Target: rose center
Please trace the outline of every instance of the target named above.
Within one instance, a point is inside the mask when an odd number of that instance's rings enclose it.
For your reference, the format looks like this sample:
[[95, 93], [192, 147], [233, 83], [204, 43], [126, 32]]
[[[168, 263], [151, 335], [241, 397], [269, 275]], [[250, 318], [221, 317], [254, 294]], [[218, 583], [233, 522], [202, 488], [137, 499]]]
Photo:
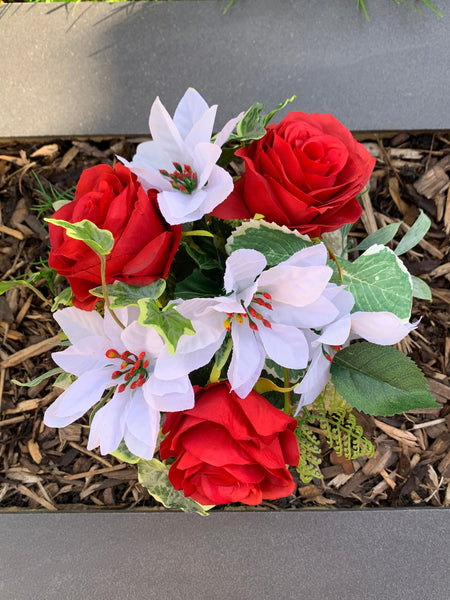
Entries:
[[129, 386], [131, 390], [142, 386], [146, 381], [149, 375], [148, 372], [149, 361], [145, 356], [145, 352], [141, 352], [138, 356], [128, 351], [126, 351], [121, 354], [115, 349], [108, 349], [105, 354], [107, 358], [116, 359], [121, 359], [120, 369], [113, 372], [111, 376], [113, 380], [117, 380], [123, 376], [123, 382], [119, 384], [117, 391], [120, 393], [124, 391]]
[[191, 166], [184, 164], [183, 167], [180, 163], [174, 162], [173, 165], [176, 169], [171, 173], [163, 169], [160, 170], [160, 173], [169, 180], [173, 188], [187, 194], [191, 194], [197, 187], [198, 181], [197, 175]]
[[252, 298], [252, 300], [246, 309], [243, 305], [244, 312], [240, 313], [227, 313], [228, 318], [224, 321], [224, 326], [229, 332], [231, 328], [231, 320], [233, 317], [236, 322], [242, 326], [247, 318], [250, 329], [258, 332], [258, 322], [271, 330], [272, 325], [258, 310], [263, 307], [269, 310], [273, 310], [272, 306], [270, 303], [271, 297], [269, 293], [265, 292], [256, 292]]

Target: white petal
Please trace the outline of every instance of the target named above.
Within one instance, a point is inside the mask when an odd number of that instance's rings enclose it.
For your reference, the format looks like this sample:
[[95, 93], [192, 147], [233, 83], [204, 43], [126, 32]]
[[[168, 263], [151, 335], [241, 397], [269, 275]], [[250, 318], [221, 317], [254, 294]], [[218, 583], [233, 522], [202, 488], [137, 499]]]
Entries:
[[307, 267], [316, 266], [324, 266], [326, 265], [328, 253], [324, 244], [320, 243], [303, 249], [295, 253], [287, 260], [279, 264], [287, 266]]
[[301, 307], [306, 306], [317, 300], [324, 290], [332, 274], [332, 269], [326, 266], [306, 267], [298, 267], [282, 266], [283, 263], [262, 273], [257, 282], [259, 290], [268, 292], [274, 300], [293, 306]]
[[253, 285], [257, 277], [261, 274], [267, 263], [265, 256], [261, 252], [251, 249], [239, 249], [232, 253], [226, 261], [226, 265], [224, 279], [225, 292], [229, 293], [232, 291], [241, 291]]
[[[185, 223], [192, 220], [192, 216], [199, 208], [205, 200], [207, 194], [205, 190], [201, 189], [197, 189], [191, 194], [187, 194], [177, 190], [167, 191], [163, 191], [158, 194], [158, 204], [162, 214], [169, 224], [174, 225]], [[205, 213], [200, 210], [201, 216]]]
[[403, 323], [402, 320], [392, 313], [388, 312], [356, 312], [351, 315], [351, 333], [363, 338], [372, 343], [383, 345], [391, 345], [397, 343], [401, 340], [412, 330], [418, 326], [418, 322], [414, 323]]
[[175, 355], [170, 355], [164, 347], [155, 365], [155, 376], [159, 379], [166, 380], [170, 380], [185, 376], [208, 363], [216, 352], [220, 347], [226, 335], [226, 331], [223, 325], [219, 328], [209, 326], [207, 318], [203, 321], [195, 321], [193, 324], [196, 330], [196, 334], [192, 336], [188, 335], [183, 335], [179, 341]]
[[174, 114], [173, 121], [183, 139], [185, 139], [192, 128], [202, 117], [209, 109], [207, 102], [203, 98], [194, 88], [188, 88], [187, 90], [179, 102]]
[[146, 459], [152, 459], [156, 448], [156, 442], [154, 434], [154, 431], [149, 432], [148, 436], [146, 440], [138, 440], [125, 426], [124, 436], [124, 440], [127, 447], [133, 454], [141, 458]]
[[105, 389], [111, 381], [112, 369], [103, 369], [99, 370], [93, 370], [82, 375], [69, 386], [46, 411], [44, 417], [44, 423], [49, 427], [63, 427], [73, 422], [79, 418], [90, 408], [100, 400]]
[[306, 367], [309, 359], [309, 349], [303, 332], [291, 326], [273, 323], [271, 328], [265, 327], [262, 323], [258, 322], [258, 329], [257, 336], [259, 336], [263, 344], [266, 353], [269, 358], [281, 366], [294, 369], [302, 369]]
[[233, 190], [234, 184], [231, 175], [224, 169], [216, 165], [215, 164], [208, 179], [207, 194], [206, 199], [202, 206], [204, 212], [203, 214], [211, 213], [214, 208], [220, 204], [230, 195]]
[[72, 306], [55, 312], [53, 316], [72, 344], [87, 337], [94, 336], [104, 336], [103, 318], [95, 311], [86, 311]]
[[156, 359], [164, 346], [164, 343], [161, 337], [154, 328], [141, 326], [137, 321], [133, 321], [126, 329], [122, 331], [121, 337], [125, 348], [138, 356], [142, 351], [146, 352], [148, 358]]
[[219, 147], [211, 143], [199, 143], [195, 148], [193, 167], [198, 176], [198, 187], [203, 188], [208, 182], [208, 188], [209, 190], [209, 185], [208, 181], [210, 177], [212, 170], [220, 156], [221, 150]]
[[159, 411], [174, 412], [190, 409], [194, 407], [194, 394], [191, 382], [187, 376], [181, 378], [165, 381], [152, 377], [148, 383], [143, 386], [144, 395], [148, 403], [155, 409]]
[[265, 361], [265, 353], [263, 347], [247, 324], [242, 325], [234, 323], [232, 327], [233, 351], [232, 357], [227, 375], [233, 390], [243, 399], [249, 394], [259, 377]]
[[228, 121], [223, 128], [216, 137], [215, 141], [214, 143], [220, 147], [227, 141], [230, 135], [234, 128], [244, 115], [244, 112], [241, 112], [238, 116]]
[[301, 308], [277, 302], [272, 302], [273, 310], [273, 316], [268, 318], [269, 320], [273, 319], [275, 322], [288, 324], [300, 328], [312, 328], [319, 329], [331, 322], [338, 317], [338, 310], [335, 305], [323, 296], [321, 296], [314, 302]]
[[320, 394], [327, 384], [330, 378], [330, 368], [331, 364], [324, 355], [320, 345], [315, 351], [310, 365], [305, 375], [299, 385], [294, 390], [295, 393], [301, 394], [300, 401], [295, 413], [295, 417], [297, 415], [301, 407], [312, 403]]
[[[124, 439], [129, 449], [135, 454], [144, 458], [152, 458], [154, 453], [158, 434], [160, 426], [160, 413], [147, 403], [142, 393], [137, 390], [135, 391], [140, 393], [134, 393], [131, 398], [129, 409], [126, 418]], [[145, 446], [147, 450], [146, 456], [142, 456], [145, 451]], [[133, 443], [135, 439], [138, 443]]]
[[[95, 369], [99, 369], [109, 363], [104, 353], [109, 349], [108, 341], [103, 337], [86, 337], [73, 345], [60, 352], [52, 353], [52, 357], [56, 364], [62, 368], [67, 372], [79, 377], [85, 372]], [[116, 348], [120, 353], [122, 348]]]
[[217, 109], [217, 105], [213, 105], [196, 121], [185, 139], [185, 145], [192, 153], [200, 143], [208, 142], [211, 146], [211, 140]]
[[351, 318], [349, 313], [329, 325], [326, 325], [321, 336], [319, 337], [319, 341], [323, 344], [334, 346], [342, 345], [348, 340], [351, 326]]
[[91, 426], [87, 449], [91, 450], [99, 446], [102, 454], [104, 455], [116, 450], [123, 438], [124, 434], [126, 415], [129, 408], [130, 398], [130, 392], [127, 390], [121, 393], [116, 392], [109, 402], [95, 413]]
[[184, 142], [178, 130], [169, 114], [157, 96], [152, 106], [149, 119], [149, 125], [151, 134], [154, 142], [167, 154], [171, 156], [173, 161], [185, 162], [186, 150]]

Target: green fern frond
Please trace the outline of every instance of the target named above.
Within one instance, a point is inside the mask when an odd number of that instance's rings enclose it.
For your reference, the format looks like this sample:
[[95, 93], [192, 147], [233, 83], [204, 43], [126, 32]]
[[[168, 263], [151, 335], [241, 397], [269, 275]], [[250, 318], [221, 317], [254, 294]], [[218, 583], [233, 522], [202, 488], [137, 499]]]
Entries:
[[356, 419], [352, 411], [352, 407], [340, 395], [335, 388], [330, 382], [312, 405], [312, 409], [317, 419], [318, 424], [323, 433], [330, 448], [335, 450], [336, 454], [351, 460], [364, 456], [370, 458], [374, 453], [375, 449], [373, 445], [364, 435], [363, 428], [356, 423]]
[[[302, 415], [298, 420], [298, 426], [295, 433], [296, 433], [299, 448], [300, 460], [297, 469], [300, 478], [303, 483], [310, 483], [313, 478], [323, 479], [319, 466], [322, 461], [321, 456], [320, 441], [316, 435], [312, 430], [310, 421], [311, 417], [310, 413], [304, 411]], [[313, 416], [313, 421], [316, 419]]]

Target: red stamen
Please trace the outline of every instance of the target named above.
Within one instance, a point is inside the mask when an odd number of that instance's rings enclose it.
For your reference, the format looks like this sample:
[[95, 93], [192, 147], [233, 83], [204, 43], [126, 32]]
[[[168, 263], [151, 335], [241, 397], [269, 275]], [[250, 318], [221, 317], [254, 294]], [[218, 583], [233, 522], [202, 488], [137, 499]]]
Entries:
[[267, 320], [264, 319], [263, 321], [263, 325], [268, 328], [270, 329], [272, 328], [271, 323]]
[[113, 349], [110, 349], [106, 351], [105, 356], [108, 358], [117, 358], [119, 357], [119, 353], [117, 351]]
[[257, 326], [254, 322], [250, 321], [249, 320], [249, 325], [251, 330], [258, 331], [258, 327]]
[[117, 393], [122, 393], [126, 388], [125, 384], [120, 384], [117, 391], [119, 392]]
[[272, 298], [270, 294], [266, 292], [263, 292], [263, 297], [269, 300], [273, 299]]

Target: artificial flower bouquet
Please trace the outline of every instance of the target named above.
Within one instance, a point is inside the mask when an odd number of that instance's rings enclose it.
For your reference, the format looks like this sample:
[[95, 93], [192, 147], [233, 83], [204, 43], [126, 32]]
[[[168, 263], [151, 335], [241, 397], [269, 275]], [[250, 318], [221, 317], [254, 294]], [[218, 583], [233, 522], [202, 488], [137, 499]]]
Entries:
[[172, 118], [157, 97], [152, 107], [149, 121], [152, 140], [140, 144], [131, 162], [119, 157], [117, 164], [93, 166], [82, 173], [73, 200], [60, 202], [54, 215], [48, 219], [51, 248], [48, 265], [71, 284], [54, 301], [54, 317], [62, 329], [65, 349], [53, 353], [61, 394], [44, 415], [48, 427], [64, 427], [90, 411], [89, 447], [137, 465], [140, 482], [167, 507], [206, 514], [208, 506], [237, 502], [251, 505], [292, 495], [297, 475], [305, 482], [320, 476], [321, 440], [350, 459], [373, 453], [374, 448], [355, 419], [354, 410], [375, 415], [390, 415], [413, 409], [437, 406], [422, 373], [406, 355], [393, 347], [419, 324], [410, 322], [412, 297], [430, 298], [426, 284], [409, 274], [399, 256], [417, 243], [430, 225], [424, 213], [393, 250], [388, 247], [400, 224], [386, 226], [351, 248], [346, 237], [362, 210], [357, 198], [368, 182], [375, 160], [332, 115], [291, 112], [276, 125], [268, 122], [287, 101], [265, 116], [259, 102], [229, 122], [213, 137], [216, 106], [209, 106], [195, 90], [187, 89]]

